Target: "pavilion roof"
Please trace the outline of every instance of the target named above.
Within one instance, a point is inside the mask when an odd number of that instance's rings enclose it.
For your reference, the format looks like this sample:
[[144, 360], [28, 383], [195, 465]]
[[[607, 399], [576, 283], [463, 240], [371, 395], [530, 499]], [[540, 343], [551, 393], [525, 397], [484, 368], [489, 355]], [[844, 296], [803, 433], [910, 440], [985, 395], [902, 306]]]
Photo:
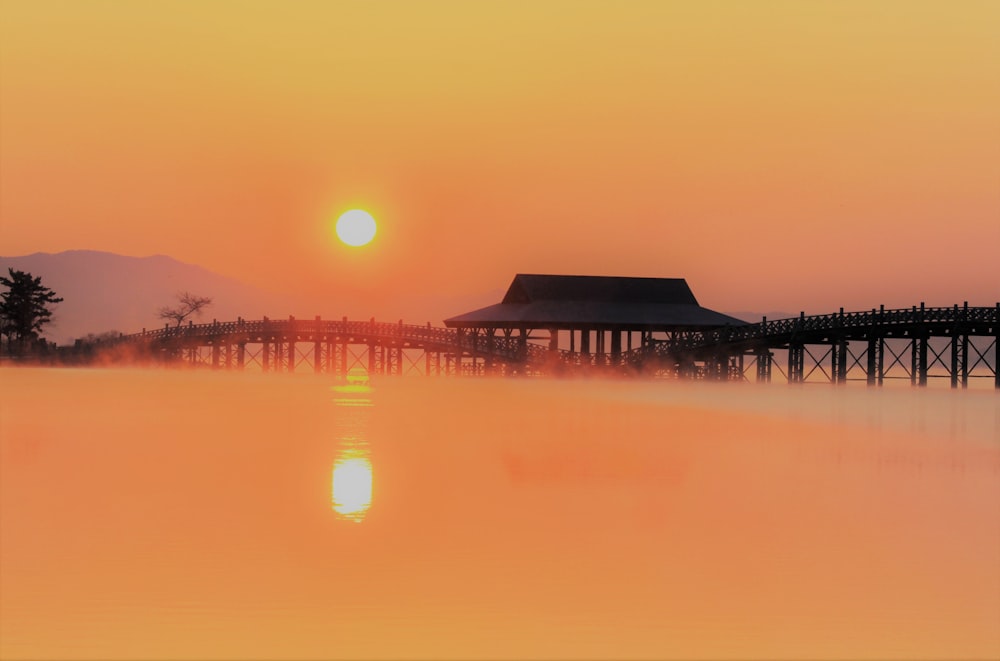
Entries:
[[644, 278], [593, 276], [517, 274], [500, 303], [446, 319], [445, 324], [450, 327], [511, 328], [596, 328], [630, 330], [662, 330], [693, 329], [745, 324], [742, 320], [701, 307], [683, 278]]

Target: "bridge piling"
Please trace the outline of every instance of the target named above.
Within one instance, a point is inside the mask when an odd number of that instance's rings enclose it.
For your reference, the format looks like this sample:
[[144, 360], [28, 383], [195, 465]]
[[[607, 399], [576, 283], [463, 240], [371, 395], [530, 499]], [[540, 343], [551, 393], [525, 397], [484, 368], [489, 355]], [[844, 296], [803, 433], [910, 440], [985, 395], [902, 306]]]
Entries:
[[881, 338], [876, 334], [876, 310], [872, 307], [868, 331], [867, 349], [866, 382], [868, 386], [876, 385], [877, 381], [877, 362], [881, 347], [880, 342]]
[[834, 344], [831, 351], [831, 359], [832, 363], [831, 367], [833, 379], [835, 383], [842, 384], [846, 383], [847, 377], [847, 368], [848, 344], [846, 340], [841, 339]]
[[788, 379], [790, 383], [802, 383], [804, 378], [804, 346], [800, 343], [790, 343], [788, 349]]
[[772, 353], [767, 349], [759, 349], [755, 351], [756, 363], [756, 383], [770, 383], [771, 379], [771, 371]]

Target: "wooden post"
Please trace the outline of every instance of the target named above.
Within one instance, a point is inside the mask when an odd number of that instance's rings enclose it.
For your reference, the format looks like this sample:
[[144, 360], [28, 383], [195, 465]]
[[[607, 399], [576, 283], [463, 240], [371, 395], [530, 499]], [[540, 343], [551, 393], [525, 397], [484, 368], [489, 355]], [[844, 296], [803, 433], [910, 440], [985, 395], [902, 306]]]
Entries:
[[322, 373], [322, 338], [321, 329], [322, 327], [321, 318], [318, 314], [315, 318], [316, 326], [314, 337], [314, 355], [313, 360], [315, 373]]
[[837, 344], [837, 356], [838, 360], [837, 367], [837, 383], [846, 383], [847, 377], [847, 366], [848, 344], [846, 340], [839, 340]]
[[[954, 389], [958, 388], [959, 383], [960, 355], [962, 346], [961, 341], [961, 336], [957, 333], [953, 333], [950, 339], [950, 387]], [[957, 313], [957, 304], [955, 304], [955, 309]]]
[[790, 383], [802, 383], [804, 380], [804, 348], [803, 344], [791, 343], [788, 349], [788, 378]]
[[491, 374], [495, 371], [496, 361], [495, 355], [496, 345], [496, 341], [495, 336], [496, 332], [496, 328], [489, 328], [487, 332], [487, 347], [488, 357], [487, 364], [488, 370]]
[[995, 388], [1000, 390], [1000, 302], [996, 303], [994, 322], [994, 363], [993, 368], [995, 380]]
[[867, 360], [866, 371], [866, 383], [870, 386], [876, 384], [876, 355], [878, 343], [878, 338], [875, 330], [876, 310], [872, 307], [869, 323], [867, 342], [868, 342], [866, 356]]
[[296, 326], [294, 316], [289, 315], [288, 342], [288, 359], [287, 357], [288, 372], [291, 373], [295, 371], [296, 355], [295, 339], [296, 335], [295, 326]]
[[867, 352], [866, 381], [867, 385], [871, 386], [877, 384], [877, 362], [880, 345], [880, 338], [874, 335], [869, 335], [868, 340]]
[[771, 361], [772, 357], [769, 349], [767, 347], [756, 350], [756, 368], [757, 366], [756, 381], [759, 383], [769, 383], [771, 379]]

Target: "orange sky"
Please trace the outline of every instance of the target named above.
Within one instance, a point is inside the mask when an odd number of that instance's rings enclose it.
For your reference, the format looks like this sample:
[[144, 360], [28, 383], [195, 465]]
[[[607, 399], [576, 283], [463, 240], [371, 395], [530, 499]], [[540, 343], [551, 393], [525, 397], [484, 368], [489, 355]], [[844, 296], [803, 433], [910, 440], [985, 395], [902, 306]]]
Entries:
[[[829, 311], [886, 305], [994, 304], [1000, 297], [1000, 3], [996, 2], [444, 2], [42, 2], [0, 2], [0, 255], [87, 248], [137, 255], [164, 253], [255, 284], [341, 304], [346, 314], [400, 315], [430, 291], [442, 297], [425, 318], [463, 312], [448, 303], [506, 287], [515, 272], [687, 277], [702, 304], [721, 310]], [[331, 226], [338, 211], [364, 206], [381, 222], [377, 241], [361, 251], [336, 245]]]

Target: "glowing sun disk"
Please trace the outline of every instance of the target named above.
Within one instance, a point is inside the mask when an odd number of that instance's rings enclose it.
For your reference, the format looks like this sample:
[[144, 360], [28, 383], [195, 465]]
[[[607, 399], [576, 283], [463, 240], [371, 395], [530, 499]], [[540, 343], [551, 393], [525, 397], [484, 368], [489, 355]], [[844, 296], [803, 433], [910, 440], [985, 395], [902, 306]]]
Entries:
[[373, 217], [366, 211], [359, 209], [352, 209], [342, 214], [338, 219], [336, 225], [336, 233], [340, 240], [345, 244], [356, 247], [365, 245], [373, 239], [376, 233], [376, 223]]

